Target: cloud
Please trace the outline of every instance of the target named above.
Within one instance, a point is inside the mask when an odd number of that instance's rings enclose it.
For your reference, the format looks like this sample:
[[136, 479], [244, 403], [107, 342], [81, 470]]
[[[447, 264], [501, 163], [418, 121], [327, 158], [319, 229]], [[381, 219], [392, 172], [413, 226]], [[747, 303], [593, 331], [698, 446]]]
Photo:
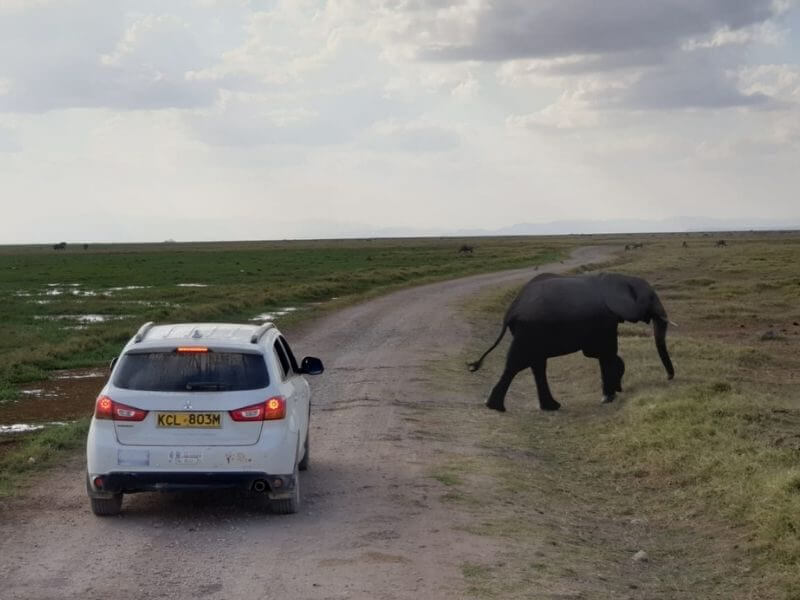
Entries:
[[407, 27], [408, 39], [416, 45], [416, 56], [425, 61], [478, 61], [499, 63], [498, 81], [506, 85], [559, 87], [564, 91], [558, 106], [539, 115], [531, 114], [523, 120], [528, 124], [552, 120], [557, 128], [594, 120], [583, 115], [567, 116], [567, 105], [582, 111], [611, 109], [650, 110], [716, 109], [765, 106], [771, 99], [762, 91], [740, 89], [736, 75], [731, 75], [745, 59], [744, 50], [754, 44], [779, 44], [785, 35], [776, 22], [787, 6], [770, 0], [608, 0], [600, 3], [589, 0], [508, 0], [500, 3], [486, 0], [463, 0], [452, 7], [438, 0], [407, 2], [406, 13], [412, 24]]
[[5, 127], [0, 124], [0, 153], [10, 153], [22, 151], [22, 146], [17, 133], [15, 129]]
[[756, 43], [768, 45], [778, 45], [786, 38], [787, 31], [778, 29], [773, 22], [762, 22], [748, 27], [732, 30], [728, 25], [713, 32], [712, 34], [688, 40], [681, 45], [683, 50], [690, 50], [709, 48], [717, 48], [729, 45], [744, 45]]
[[0, 16], [0, 54], [14, 58], [0, 63], [0, 111], [34, 112], [81, 107], [101, 107], [123, 109], [156, 109], [210, 105], [216, 96], [218, 84], [188, 77], [186, 73], [211, 65], [216, 58], [205, 48], [212, 45], [202, 39], [187, 21], [177, 15], [133, 12], [119, 1], [97, 3], [86, 0], [69, 0], [58, 3], [39, 2]]
[[742, 67], [738, 72], [740, 86], [747, 94], [762, 94], [786, 103], [800, 104], [800, 66], [793, 64], [767, 64]]
[[193, 112], [185, 118], [194, 136], [213, 146], [254, 147], [280, 144], [310, 146], [350, 143], [361, 133], [390, 114], [406, 115], [409, 109], [402, 103], [386, 97], [378, 89], [357, 85], [343, 89], [320, 89], [305, 93], [294, 90], [281, 93], [247, 94], [226, 92], [222, 94], [221, 100], [213, 109]]
[[758, 161], [769, 161], [773, 163], [780, 161], [786, 161], [796, 165], [800, 159], [800, 108], [797, 104], [791, 105], [787, 104], [776, 110], [765, 112], [759, 122], [759, 127], [746, 131], [727, 131], [717, 140], [704, 140], [696, 146], [695, 155], [700, 159], [706, 161], [716, 161], [724, 165], [729, 165], [731, 159], [744, 159], [751, 163]]
[[506, 118], [506, 126], [511, 130], [531, 130], [559, 132], [600, 126], [601, 120], [597, 113], [587, 109], [585, 105], [572, 94], [566, 94], [556, 103], [550, 105], [540, 111], [521, 115], [512, 115]]
[[769, 97], [760, 92], [746, 93], [739, 89], [736, 76], [723, 70], [711, 57], [694, 58], [690, 59], [683, 55], [677, 55], [670, 61], [657, 67], [643, 71], [633, 84], [616, 94], [597, 99], [596, 104], [616, 108], [633, 108], [655, 110], [686, 109], [714, 109], [762, 106], [769, 104]]
[[480, 84], [474, 73], [476, 65], [472, 63], [451, 63], [445, 64], [433, 63], [422, 65], [416, 64], [410, 69], [395, 69], [396, 74], [392, 74], [383, 86], [385, 94], [394, 98], [400, 98], [412, 101], [426, 95], [442, 94], [457, 99], [468, 99], [477, 95], [480, 90]]
[[476, 2], [469, 0], [447, 10], [440, 10], [440, 2], [429, 2], [428, 25], [436, 27], [439, 36], [421, 48], [423, 57], [432, 59], [504, 61], [520, 58], [540, 58], [632, 52], [656, 48], [668, 49], [676, 47], [682, 41], [722, 29], [735, 31], [762, 23], [774, 16], [777, 10], [772, 0], [654, 0], [647, 2], [636, 0], [608, 0], [601, 2], [586, 0], [507, 0], [503, 2]]
[[375, 150], [407, 152], [414, 154], [444, 152], [456, 149], [461, 145], [461, 137], [458, 132], [450, 128], [446, 128], [424, 119], [414, 121], [402, 122], [391, 120], [377, 123], [371, 128], [367, 142], [367, 146]]

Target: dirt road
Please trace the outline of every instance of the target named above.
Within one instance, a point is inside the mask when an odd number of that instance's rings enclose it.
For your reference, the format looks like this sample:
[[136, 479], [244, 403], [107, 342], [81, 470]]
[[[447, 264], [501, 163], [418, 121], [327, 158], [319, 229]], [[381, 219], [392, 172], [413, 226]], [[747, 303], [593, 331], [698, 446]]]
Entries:
[[[424, 404], [437, 402], [429, 360], [458, 355], [471, 334], [468, 326], [455, 316], [463, 299], [495, 287], [524, 281], [535, 273], [530, 269], [471, 277], [402, 291], [329, 315], [292, 339], [296, 354], [321, 356], [327, 373], [314, 381], [310, 470], [301, 477], [303, 508], [296, 516], [274, 516], [261, 513], [252, 499], [216, 494], [143, 495], [126, 496], [121, 517], [97, 518], [90, 513], [84, 489], [82, 456], [77, 458], [15, 502], [0, 517], [0, 600], [66, 598], [171, 598], [416, 599], [459, 598], [465, 595], [462, 564], [479, 561], [497, 550], [491, 538], [470, 535], [463, 530], [467, 517], [439, 499], [445, 487], [429, 476], [436, 459], [435, 450], [416, 425], [424, 416]], [[563, 263], [541, 268], [558, 271], [609, 258], [610, 249], [581, 249]], [[481, 403], [485, 390], [475, 390], [475, 403]]]

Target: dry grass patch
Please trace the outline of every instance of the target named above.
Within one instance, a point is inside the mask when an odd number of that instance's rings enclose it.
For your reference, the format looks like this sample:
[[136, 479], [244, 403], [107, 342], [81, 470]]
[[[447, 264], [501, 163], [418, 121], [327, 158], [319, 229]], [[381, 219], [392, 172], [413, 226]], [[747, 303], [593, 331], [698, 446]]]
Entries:
[[[452, 375], [447, 384], [474, 402], [475, 409], [462, 411], [453, 438], [477, 440], [472, 464], [481, 477], [494, 483], [478, 491], [467, 487], [461, 493], [479, 498], [470, 531], [504, 540], [508, 552], [469, 577], [474, 596], [498, 598], [799, 598], [800, 579], [800, 333], [796, 266], [800, 261], [800, 236], [738, 236], [725, 248], [715, 248], [703, 237], [690, 242], [689, 249], [680, 248], [680, 238], [659, 237], [609, 270], [643, 276], [656, 286], [670, 315], [681, 326], [669, 329], [668, 342], [677, 373], [675, 381], [667, 382], [646, 326], [624, 325], [619, 341], [627, 366], [623, 392], [615, 404], [601, 406], [598, 364], [579, 355], [549, 361], [550, 384], [563, 409], [554, 415], [539, 412], [531, 374], [522, 372], [511, 387], [504, 416], [479, 408], [502, 369], [504, 346], [498, 349], [478, 374]], [[497, 334], [504, 311], [517, 290], [506, 290], [472, 302], [466, 310], [476, 333], [461, 361], [473, 360]], [[650, 556], [647, 562], [632, 561], [633, 554], [642, 548]]]

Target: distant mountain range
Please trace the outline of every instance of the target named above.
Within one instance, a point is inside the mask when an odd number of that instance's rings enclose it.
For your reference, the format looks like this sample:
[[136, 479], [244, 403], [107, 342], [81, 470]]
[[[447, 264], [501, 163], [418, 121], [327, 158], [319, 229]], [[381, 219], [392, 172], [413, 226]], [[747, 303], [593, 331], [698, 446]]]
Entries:
[[602, 221], [598, 220], [565, 220], [542, 223], [521, 223], [493, 230], [473, 229], [457, 230], [453, 235], [464, 236], [503, 235], [545, 235], [568, 234], [613, 233], [671, 232], [774, 230], [791, 230], [800, 229], [800, 217], [787, 219], [727, 219], [707, 217], [677, 217], [659, 220], [639, 219], [626, 219]]
[[363, 224], [346, 224], [322, 221], [307, 221], [291, 223], [287, 229], [290, 238], [371, 238], [448, 236], [457, 237], [535, 235], [657, 233], [676, 232], [774, 230], [800, 230], [800, 217], [784, 219], [727, 219], [708, 217], [676, 217], [659, 220], [648, 219], [590, 220], [564, 220], [541, 223], [520, 223], [495, 229], [460, 229], [393, 227], [374, 227]]
[[[206, 219], [130, 217], [119, 219], [99, 214], [75, 217], [74, 222], [66, 223], [54, 220], [38, 224], [35, 239], [0, 239], [0, 243], [57, 243], [65, 239], [69, 242], [157, 242], [165, 240], [198, 241], [281, 239], [348, 239], [358, 238], [502, 236], [622, 233], [775, 230], [800, 230], [800, 217], [781, 219], [761, 219], [698, 217], [678, 217], [665, 219], [563, 220], [540, 223], [519, 223], [495, 229], [484, 228], [454, 229], [439, 227], [420, 228], [406, 227], [381, 227], [363, 223], [326, 220], [307, 220], [267, 223], [259, 219], [245, 220], [237, 217]], [[102, 232], [102, 238], [98, 238], [98, 232]]]

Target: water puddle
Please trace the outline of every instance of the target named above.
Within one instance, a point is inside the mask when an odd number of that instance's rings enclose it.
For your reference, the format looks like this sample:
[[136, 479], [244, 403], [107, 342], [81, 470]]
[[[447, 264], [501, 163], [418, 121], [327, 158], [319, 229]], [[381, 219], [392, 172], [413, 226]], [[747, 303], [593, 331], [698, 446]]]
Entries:
[[272, 321], [278, 317], [284, 316], [299, 309], [296, 307], [284, 307], [282, 308], [270, 313], [262, 313], [255, 316], [250, 319], [250, 321]]
[[122, 300], [120, 301], [116, 301], [120, 304], [126, 304], [139, 306], [152, 307], [179, 308], [183, 306], [182, 304], [167, 301], [153, 300]]
[[199, 288], [208, 287], [208, 284], [196, 283], [179, 283], [175, 285], [178, 287], [197, 287]]
[[10, 425], [0, 425], [0, 435], [5, 434], [10, 434], [21, 433], [39, 430], [43, 429], [45, 425], [17, 424]]
[[[122, 320], [130, 317], [130, 315], [112, 315], [90, 314], [83, 315], [36, 315], [32, 318], [36, 320], [59, 321], [64, 320], [70, 320], [75, 321], [81, 324], [101, 323], [113, 320]], [[71, 327], [74, 328], [81, 328], [79, 327]]]
[[13, 433], [9, 428], [13, 426], [27, 426], [39, 428], [52, 424], [75, 420], [90, 415], [93, 411], [96, 398], [105, 383], [107, 371], [94, 368], [58, 371], [52, 373], [50, 379], [32, 384], [21, 392], [21, 396], [17, 399], [0, 404], [0, 433]]
[[121, 291], [148, 289], [153, 286], [133, 285], [128, 285], [130, 286], [125, 286], [111, 287], [106, 290], [106, 293], [111, 293]]
[[21, 423], [9, 425], [0, 425], [0, 435], [5, 434], [14, 434], [23, 433], [40, 430], [52, 426], [62, 426], [66, 424], [65, 422], [57, 421], [41, 424], [31, 424]]
[[68, 380], [98, 378], [103, 378], [107, 375], [103, 371], [97, 370], [79, 370], [77, 371], [59, 371], [53, 374], [53, 379], [60, 380]]
[[78, 321], [82, 323], [100, 323], [105, 322], [111, 320], [117, 320], [127, 318], [123, 316], [112, 316], [96, 314], [86, 314], [88, 315], [83, 315], [67, 316], [67, 318], [74, 318]]
[[[116, 286], [98, 290], [84, 288], [78, 283], [48, 283], [44, 287], [34, 291], [24, 290], [18, 290], [14, 292], [15, 297], [30, 298], [39, 298], [31, 301], [37, 304], [46, 304], [51, 302], [55, 297], [68, 296], [89, 298], [101, 296], [110, 297], [120, 292], [139, 290], [152, 288], [153, 286], [138, 285]], [[201, 286], [205, 287], [205, 284], [181, 284], [191, 286]]]

